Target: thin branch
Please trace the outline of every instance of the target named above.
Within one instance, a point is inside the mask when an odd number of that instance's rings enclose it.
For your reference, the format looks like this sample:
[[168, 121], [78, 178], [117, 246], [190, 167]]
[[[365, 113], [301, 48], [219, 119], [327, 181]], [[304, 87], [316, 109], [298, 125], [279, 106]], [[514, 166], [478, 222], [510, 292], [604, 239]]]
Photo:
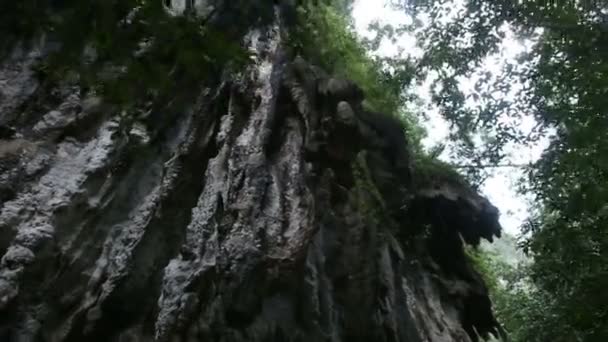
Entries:
[[459, 164], [452, 164], [453, 167], [457, 169], [478, 168], [525, 168], [530, 166], [532, 164], [526, 163], [528, 164], [507, 163], [505, 164], [484, 164], [480, 165], [466, 164], [467, 165]]

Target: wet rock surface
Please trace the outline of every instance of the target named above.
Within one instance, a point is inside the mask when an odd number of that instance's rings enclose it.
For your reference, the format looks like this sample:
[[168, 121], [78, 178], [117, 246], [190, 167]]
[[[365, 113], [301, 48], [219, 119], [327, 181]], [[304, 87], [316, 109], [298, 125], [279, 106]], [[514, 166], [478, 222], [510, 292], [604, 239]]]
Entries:
[[[253, 53], [252, 61], [242, 72], [229, 74], [198, 90], [198, 95], [181, 111], [162, 113], [162, 109], [147, 109], [149, 118], [172, 115], [162, 126], [122, 114], [94, 93], [85, 94], [74, 82], [66, 81], [50, 86], [42, 84], [31, 69], [33, 58], [44, 58], [44, 46], [35, 46], [29, 51], [17, 50], [0, 64], [0, 341], [469, 341], [498, 330], [484, 284], [464, 255], [462, 239], [473, 244], [500, 234], [496, 209], [476, 193], [446, 184], [439, 188], [422, 189], [413, 184], [405, 134], [396, 121], [362, 108], [363, 93], [352, 82], [331, 77], [301, 58], [293, 58], [284, 51], [285, 38], [279, 19], [267, 24], [250, 29], [242, 42]], [[425, 226], [431, 227], [428, 235], [420, 234]]]

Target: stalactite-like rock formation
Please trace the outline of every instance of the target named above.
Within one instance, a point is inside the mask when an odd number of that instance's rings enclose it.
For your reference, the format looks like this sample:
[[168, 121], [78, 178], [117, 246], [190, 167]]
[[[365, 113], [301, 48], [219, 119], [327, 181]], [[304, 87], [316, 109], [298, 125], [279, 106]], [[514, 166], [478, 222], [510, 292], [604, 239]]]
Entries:
[[[469, 244], [500, 234], [496, 209], [472, 191], [449, 184], [423, 189], [412, 181], [405, 136], [400, 126], [390, 117], [365, 111], [361, 103], [364, 95], [353, 83], [330, 76], [301, 59], [286, 54], [284, 30], [277, 9], [275, 18], [243, 30], [242, 42], [252, 54], [250, 63], [240, 72], [228, 72], [197, 90], [191, 102], [178, 111], [142, 104], [130, 116], [105, 103], [104, 97], [80, 89], [78, 82], [67, 78], [51, 85], [39, 81], [32, 66], [51, 49], [48, 39], [28, 48], [17, 46], [0, 65], [0, 341], [469, 341], [498, 330], [484, 284], [464, 256], [461, 234]], [[173, 100], [181, 99], [177, 88]]]

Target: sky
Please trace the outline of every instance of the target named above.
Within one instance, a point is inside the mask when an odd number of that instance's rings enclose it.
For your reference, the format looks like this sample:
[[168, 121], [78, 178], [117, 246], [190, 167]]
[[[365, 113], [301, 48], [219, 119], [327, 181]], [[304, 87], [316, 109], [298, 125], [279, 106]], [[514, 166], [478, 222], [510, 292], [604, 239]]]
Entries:
[[[491, 177], [483, 184], [482, 193], [501, 211], [500, 222], [506, 232], [515, 236], [519, 234], [521, 226], [528, 217], [529, 202], [531, 199], [517, 193], [517, 181], [523, 175], [521, 170], [516, 168], [496, 168]], [[369, 24], [376, 20], [383, 24], [399, 25], [410, 20], [405, 13], [393, 9], [385, 5], [383, 0], [356, 0], [353, 10], [353, 15], [357, 32], [360, 36], [374, 36], [368, 29]], [[435, 145], [440, 142], [445, 142], [449, 133], [449, 126], [432, 105], [430, 99], [429, 81], [414, 90], [425, 104], [423, 109], [428, 119], [423, 123], [429, 134], [423, 143], [427, 148]], [[500, 54], [489, 59], [484, 64], [484, 68], [490, 71], [498, 71], [506, 60], [513, 59], [532, 45], [516, 41], [507, 31], [507, 37], [503, 44]], [[411, 36], [401, 36], [396, 43], [384, 41], [378, 50], [371, 53], [385, 56], [408, 55], [418, 56], [422, 53], [416, 46], [416, 40]], [[544, 140], [533, 146], [510, 146], [507, 151], [510, 162], [520, 164], [528, 163], [538, 159], [548, 141]], [[534, 118], [522, 112], [522, 120], [518, 124], [522, 127], [531, 129], [535, 124]], [[461, 86], [464, 91], [468, 88], [473, 86], [474, 81], [462, 81]]]

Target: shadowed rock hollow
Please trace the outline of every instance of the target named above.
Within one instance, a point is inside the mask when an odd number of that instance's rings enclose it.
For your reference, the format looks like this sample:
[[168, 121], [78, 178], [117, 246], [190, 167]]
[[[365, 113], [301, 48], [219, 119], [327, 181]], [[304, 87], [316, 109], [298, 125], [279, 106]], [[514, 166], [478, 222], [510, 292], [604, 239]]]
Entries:
[[407, 137], [398, 122], [389, 116], [364, 110], [363, 93], [354, 83], [328, 75], [302, 58], [286, 53], [287, 27], [280, 18], [287, 5], [247, 2], [268, 14], [264, 20], [252, 20], [250, 12], [221, 2], [208, 1], [201, 7], [208, 11], [207, 24], [221, 27], [222, 17], [242, 17], [241, 26], [232, 33], [252, 55], [242, 70], [223, 69], [195, 88], [174, 88], [162, 99], [134, 99], [128, 111], [110, 103], [101, 95], [82, 86], [77, 76], [42, 81], [35, 66], [63, 43], [43, 34], [31, 45], [15, 44], [0, 64], [0, 341], [470, 341], [498, 331], [485, 285], [464, 254], [463, 245], [500, 235], [497, 209], [466, 186], [450, 183], [416, 184], [407, 150]]

